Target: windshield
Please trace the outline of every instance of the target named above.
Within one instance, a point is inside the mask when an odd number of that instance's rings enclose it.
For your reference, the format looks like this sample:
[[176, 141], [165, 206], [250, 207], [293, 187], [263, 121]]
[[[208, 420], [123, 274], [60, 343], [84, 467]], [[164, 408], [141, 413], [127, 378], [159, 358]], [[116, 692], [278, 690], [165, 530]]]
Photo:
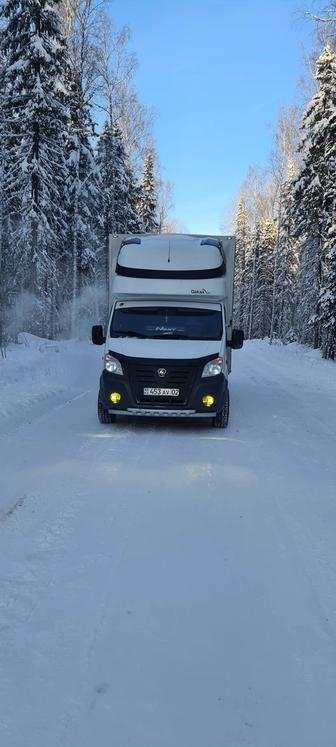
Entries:
[[210, 340], [220, 340], [222, 336], [222, 315], [220, 310], [197, 308], [153, 306], [149, 307], [140, 307], [116, 308], [113, 315], [110, 332], [110, 337], [130, 337], [163, 339]]

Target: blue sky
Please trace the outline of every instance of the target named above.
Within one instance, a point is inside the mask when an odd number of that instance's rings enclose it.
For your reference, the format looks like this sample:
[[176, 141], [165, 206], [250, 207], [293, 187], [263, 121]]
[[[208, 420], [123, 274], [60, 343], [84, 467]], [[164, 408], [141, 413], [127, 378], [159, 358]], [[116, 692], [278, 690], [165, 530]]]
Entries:
[[293, 102], [297, 97], [297, 83], [303, 67], [303, 46], [308, 44], [309, 25], [298, 18], [301, 0], [172, 0], [113, 0], [111, 12], [118, 25], [127, 23], [132, 29], [132, 47], [140, 59], [136, 82], [141, 99], [157, 110], [154, 133], [165, 176], [174, 182], [175, 215], [189, 232], [218, 233], [223, 222], [226, 208], [234, 197], [249, 165], [266, 163], [279, 107]]

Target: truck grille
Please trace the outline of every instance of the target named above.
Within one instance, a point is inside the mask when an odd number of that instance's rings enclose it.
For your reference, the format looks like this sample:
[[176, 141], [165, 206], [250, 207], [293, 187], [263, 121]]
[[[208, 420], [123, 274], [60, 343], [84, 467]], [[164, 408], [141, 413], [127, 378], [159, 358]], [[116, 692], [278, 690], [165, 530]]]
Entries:
[[[192, 366], [179, 365], [174, 362], [174, 366], [159, 360], [157, 362], [149, 364], [142, 364], [138, 363], [134, 365], [128, 364], [128, 370], [132, 389], [135, 400], [139, 403], [149, 405], [153, 404], [157, 408], [161, 405], [164, 410], [169, 404], [176, 408], [176, 405], [183, 405], [187, 404], [195, 378], [197, 368]], [[178, 388], [180, 392], [179, 396], [168, 397], [156, 396], [146, 396], [142, 393], [145, 387], [154, 388]], [[166, 373], [164, 377], [159, 377], [158, 370], [165, 367]]]

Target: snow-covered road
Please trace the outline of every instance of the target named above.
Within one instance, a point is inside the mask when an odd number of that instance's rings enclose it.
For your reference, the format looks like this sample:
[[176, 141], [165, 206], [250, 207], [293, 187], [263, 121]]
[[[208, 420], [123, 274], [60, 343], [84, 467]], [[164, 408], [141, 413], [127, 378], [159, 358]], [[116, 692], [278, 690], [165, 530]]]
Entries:
[[[80, 345], [78, 371], [68, 373], [69, 389], [55, 386], [48, 394], [46, 382], [39, 407], [38, 380], [21, 419], [6, 411], [0, 426], [0, 747], [336, 747], [336, 366], [319, 360], [317, 354], [294, 345], [285, 348], [255, 341], [235, 355], [231, 386], [231, 422], [227, 431], [214, 430], [206, 422], [123, 420], [112, 426], [98, 425], [95, 409], [100, 350]], [[75, 358], [69, 343], [59, 355], [71, 368]], [[20, 380], [9, 384], [23, 401]]]

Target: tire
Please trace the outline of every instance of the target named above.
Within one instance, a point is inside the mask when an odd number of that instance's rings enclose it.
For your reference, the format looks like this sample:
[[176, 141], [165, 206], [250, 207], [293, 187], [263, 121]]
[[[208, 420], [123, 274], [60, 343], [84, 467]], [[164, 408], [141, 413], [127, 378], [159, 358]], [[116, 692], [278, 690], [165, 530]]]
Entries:
[[228, 424], [229, 420], [230, 399], [229, 394], [229, 390], [227, 390], [226, 398], [224, 406], [221, 411], [217, 412], [216, 416], [212, 419], [212, 423], [213, 427], [218, 428], [226, 428]]
[[97, 409], [98, 415], [98, 419], [101, 424], [110, 424], [116, 421], [116, 415], [112, 414], [110, 414], [106, 408], [104, 406], [101, 400], [99, 394], [98, 399], [98, 404]]

